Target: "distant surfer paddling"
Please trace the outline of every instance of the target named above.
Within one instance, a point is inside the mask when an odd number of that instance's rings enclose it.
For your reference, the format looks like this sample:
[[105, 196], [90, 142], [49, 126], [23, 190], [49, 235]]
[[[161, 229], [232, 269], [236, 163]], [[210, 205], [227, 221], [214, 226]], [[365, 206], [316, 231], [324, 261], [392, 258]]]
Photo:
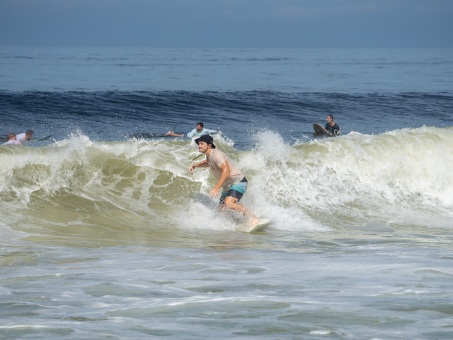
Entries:
[[[216, 132], [218, 131], [205, 128], [204, 127], [204, 123], [202, 122], [197, 122], [195, 128], [187, 134], [187, 137], [191, 138], [198, 137], [205, 135], [213, 134], [218, 133]], [[184, 134], [175, 133], [174, 131], [169, 131], [164, 135], [168, 136], [179, 137], [184, 137]]]
[[260, 219], [243, 206], [238, 203], [247, 189], [247, 180], [241, 172], [222, 151], [218, 150], [214, 144], [212, 136], [208, 135], [203, 135], [194, 140], [198, 145], [199, 152], [203, 153], [207, 159], [193, 164], [189, 167], [188, 171], [192, 174], [197, 167], [209, 167], [211, 171], [217, 180], [216, 184], [210, 192], [210, 196], [214, 199], [218, 194], [221, 187], [223, 190], [219, 203], [220, 208], [225, 207], [239, 212], [249, 219], [247, 224], [254, 226], [260, 223]]
[[31, 130], [27, 130], [26, 132], [20, 133], [16, 135], [16, 139], [22, 143], [29, 141], [31, 141], [33, 135], [33, 131]]

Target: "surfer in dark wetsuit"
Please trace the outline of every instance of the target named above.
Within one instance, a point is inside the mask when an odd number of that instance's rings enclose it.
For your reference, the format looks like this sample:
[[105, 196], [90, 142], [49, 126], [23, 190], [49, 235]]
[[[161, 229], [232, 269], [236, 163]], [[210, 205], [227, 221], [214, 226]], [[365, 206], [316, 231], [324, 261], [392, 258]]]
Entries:
[[329, 132], [333, 135], [340, 135], [340, 129], [339, 125], [334, 122], [334, 118], [332, 114], [329, 114], [326, 118], [327, 124], [326, 122], [325, 129], [325, 130]]

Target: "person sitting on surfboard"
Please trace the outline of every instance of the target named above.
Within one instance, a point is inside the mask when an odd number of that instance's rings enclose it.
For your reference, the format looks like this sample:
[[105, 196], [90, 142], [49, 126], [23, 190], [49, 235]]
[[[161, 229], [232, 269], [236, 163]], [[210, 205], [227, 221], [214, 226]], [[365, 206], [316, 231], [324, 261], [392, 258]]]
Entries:
[[[188, 133], [187, 132], [187, 137], [191, 138], [195, 137], [199, 137], [206, 134], [214, 134], [218, 132], [215, 130], [208, 129], [204, 128], [204, 126], [203, 122], [197, 122], [196, 126], [197, 127]], [[173, 131], [168, 131], [166, 134], [167, 136], [182, 137], [185, 135], [176, 133]]]
[[260, 221], [260, 219], [243, 206], [238, 203], [247, 189], [247, 180], [241, 172], [222, 151], [218, 150], [214, 144], [212, 136], [208, 135], [203, 135], [194, 140], [198, 145], [199, 152], [203, 153], [206, 157], [205, 160], [192, 164], [188, 170], [191, 175], [197, 167], [209, 167], [211, 171], [217, 180], [216, 184], [210, 192], [210, 196], [214, 199], [218, 194], [221, 187], [223, 190], [219, 203], [220, 208], [226, 207], [239, 212], [249, 219], [249, 226], [256, 226]]
[[333, 134], [334, 135], [340, 135], [340, 127], [334, 122], [334, 118], [332, 114], [329, 114], [326, 118], [327, 124], [326, 122], [325, 129], [325, 130]]
[[22, 133], [16, 135], [16, 139], [22, 143], [23, 142], [30, 141], [33, 135], [33, 131], [31, 130], [27, 130], [26, 132]]

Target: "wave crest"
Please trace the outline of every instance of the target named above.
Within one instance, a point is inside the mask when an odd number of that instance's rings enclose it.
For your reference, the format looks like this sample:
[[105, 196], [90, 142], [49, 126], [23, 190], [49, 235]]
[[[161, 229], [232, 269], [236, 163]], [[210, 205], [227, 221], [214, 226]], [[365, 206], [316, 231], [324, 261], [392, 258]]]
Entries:
[[[286, 144], [279, 134], [271, 131], [260, 131], [254, 136], [255, 146], [252, 150], [235, 150], [230, 140], [216, 135], [216, 145], [227, 152], [248, 177], [250, 186], [242, 202], [256, 213], [272, 219], [274, 228], [290, 230], [326, 230], [331, 227], [375, 223], [451, 227], [453, 216], [453, 175], [447, 167], [453, 163], [453, 139], [452, 128], [422, 128], [397, 130], [378, 135], [365, 135], [355, 132], [340, 137], [293, 144]], [[123, 229], [130, 226], [207, 228], [219, 224], [217, 215], [205, 213], [213, 208], [195, 198], [194, 194], [206, 194], [214, 183], [206, 170], [201, 170], [190, 176], [186, 169], [198, 153], [195, 143], [178, 140], [132, 140], [117, 142], [94, 142], [81, 134], [43, 147], [0, 148], [0, 156], [2, 160], [0, 194], [4, 204], [0, 207], [3, 223], [55, 226], [92, 225]], [[204, 227], [199, 222], [198, 210], [205, 216]], [[233, 225], [229, 222], [222, 226], [228, 230]]]

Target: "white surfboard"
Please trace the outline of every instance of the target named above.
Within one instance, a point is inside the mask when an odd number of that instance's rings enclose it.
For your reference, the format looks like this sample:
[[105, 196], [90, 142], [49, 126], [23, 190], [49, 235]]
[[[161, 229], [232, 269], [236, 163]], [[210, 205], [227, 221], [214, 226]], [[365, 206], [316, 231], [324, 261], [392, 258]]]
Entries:
[[271, 220], [262, 218], [259, 222], [253, 226], [248, 225], [248, 221], [237, 228], [237, 230], [244, 232], [249, 232], [247, 233], [255, 232], [261, 230], [271, 224]]

